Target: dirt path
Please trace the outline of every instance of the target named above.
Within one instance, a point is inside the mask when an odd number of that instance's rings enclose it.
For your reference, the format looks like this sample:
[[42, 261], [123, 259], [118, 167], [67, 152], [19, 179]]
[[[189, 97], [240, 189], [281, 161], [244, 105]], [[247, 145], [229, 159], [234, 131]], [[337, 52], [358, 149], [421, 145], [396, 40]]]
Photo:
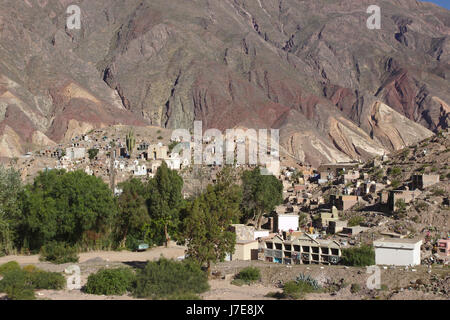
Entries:
[[[181, 246], [172, 245], [167, 248], [163, 247], [157, 247], [147, 251], [143, 252], [117, 251], [94, 251], [82, 253], [79, 254], [79, 263], [83, 263], [93, 259], [99, 258], [106, 261], [113, 262], [144, 262], [148, 260], [153, 260], [158, 259], [161, 255], [169, 259], [173, 258], [175, 259], [181, 256], [183, 256], [186, 248]], [[12, 261], [17, 261], [20, 265], [29, 264], [36, 264], [41, 263], [39, 260], [39, 255], [32, 255], [28, 256], [8, 256], [0, 258], [0, 264]]]

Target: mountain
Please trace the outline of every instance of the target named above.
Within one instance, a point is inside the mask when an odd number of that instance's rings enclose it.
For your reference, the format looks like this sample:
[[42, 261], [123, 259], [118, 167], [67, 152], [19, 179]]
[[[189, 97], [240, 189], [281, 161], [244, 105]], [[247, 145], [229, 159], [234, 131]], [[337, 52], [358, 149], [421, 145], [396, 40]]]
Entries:
[[[43, 145], [62, 142], [94, 128], [117, 124], [134, 125], [154, 125], [172, 129], [193, 127], [193, 120], [202, 120], [204, 128], [228, 129], [238, 126], [252, 128], [279, 128], [283, 149], [296, 159], [315, 165], [321, 162], [361, 159], [395, 150], [428, 137], [435, 131], [448, 128], [450, 95], [450, 11], [432, 4], [411, 0], [386, 1], [343, 0], [87, 0], [78, 2], [82, 13], [80, 31], [66, 28], [66, 10], [72, 1], [3, 0], [0, 5], [0, 156], [13, 157]], [[367, 9], [373, 3], [381, 6], [381, 30], [370, 30], [366, 27]]]

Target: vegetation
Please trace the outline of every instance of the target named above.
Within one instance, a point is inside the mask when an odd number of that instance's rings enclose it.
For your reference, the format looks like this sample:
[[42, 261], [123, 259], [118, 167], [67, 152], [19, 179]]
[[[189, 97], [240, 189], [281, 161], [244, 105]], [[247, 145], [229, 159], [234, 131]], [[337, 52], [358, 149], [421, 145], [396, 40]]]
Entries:
[[398, 199], [395, 203], [395, 211], [397, 214], [400, 213], [404, 213], [406, 210], [407, 205], [403, 199]]
[[183, 180], [176, 171], [168, 168], [166, 163], [164, 161], [158, 169], [154, 178], [148, 181], [147, 188], [147, 194], [148, 196], [147, 203], [150, 216], [154, 224], [155, 230], [161, 230], [164, 235], [164, 240], [166, 247], [169, 240], [169, 233], [174, 235], [176, 238], [180, 222], [180, 211], [184, 204], [184, 200], [182, 194]]
[[355, 216], [351, 218], [350, 218], [348, 222], [348, 225], [349, 227], [358, 226], [363, 222], [364, 222], [364, 217], [360, 216]]
[[434, 188], [431, 193], [433, 197], [434, 196], [444, 196], [446, 193], [444, 189], [436, 188]]
[[396, 177], [400, 176], [402, 172], [401, 168], [400, 168], [396, 166], [391, 169], [392, 168], [390, 168], [388, 173], [394, 177]]
[[0, 275], [2, 276], [11, 271], [16, 270], [20, 270], [20, 266], [16, 261], [13, 261], [6, 263], [0, 266]]
[[207, 274], [201, 270], [200, 266], [191, 259], [179, 262], [162, 258], [160, 260], [148, 262], [144, 269], [137, 273], [136, 286], [134, 291], [134, 295], [140, 298], [163, 299], [181, 299], [190, 298], [206, 291], [209, 289], [207, 278]]
[[226, 168], [217, 176], [217, 184], [208, 186], [206, 192], [198, 197], [188, 205], [185, 211], [184, 230], [184, 238], [186, 239], [188, 248], [187, 254], [202, 265], [206, 264], [209, 272], [211, 262], [223, 261], [227, 254], [234, 252], [236, 238], [234, 233], [227, 230], [233, 221], [239, 221], [241, 214], [239, 207], [242, 198], [242, 194], [241, 190], [233, 181], [230, 168]]
[[136, 280], [135, 275], [131, 269], [127, 268], [118, 268], [114, 269], [103, 269], [94, 274], [92, 274], [88, 277], [88, 281], [85, 288], [86, 293], [100, 295], [122, 295], [133, 290], [133, 287]]
[[133, 178], [118, 185], [123, 191], [118, 200], [118, 205], [119, 213], [117, 216], [115, 223], [115, 235], [120, 247], [126, 247], [131, 250], [135, 248], [138, 240], [145, 238], [145, 228], [150, 222], [150, 218], [146, 204], [146, 186], [138, 179]]
[[354, 283], [353, 285], [352, 283], [350, 290], [352, 294], [358, 293], [361, 289], [360, 285], [356, 283]]
[[91, 148], [93, 149], [89, 149], [88, 151], [89, 159], [92, 160], [96, 158], [98, 154], [99, 150], [97, 149]]
[[48, 261], [57, 264], [61, 264], [73, 262], [78, 262], [79, 259], [76, 248], [73, 247], [63, 242], [52, 241], [41, 247], [40, 256], [40, 261]]
[[15, 246], [14, 244], [18, 237], [17, 231], [17, 227], [19, 223], [21, 214], [20, 203], [19, 197], [23, 189], [19, 172], [12, 169], [6, 169], [0, 164], [0, 256], [5, 255], [12, 254]]
[[373, 247], [366, 245], [362, 245], [361, 247], [348, 248], [342, 249], [342, 264], [349, 266], [358, 266], [358, 267], [374, 265], [375, 263], [375, 253]]
[[129, 155], [130, 155], [133, 153], [135, 146], [136, 142], [135, 140], [134, 131], [132, 130], [128, 132], [126, 136], [126, 144]]
[[52, 241], [65, 242], [71, 245], [80, 244], [84, 241], [88, 243], [89, 234], [101, 235], [107, 232], [116, 209], [113, 196], [108, 186], [99, 178], [88, 175], [82, 171], [68, 172], [61, 170], [53, 170], [39, 173], [32, 185], [26, 186], [21, 199], [23, 207], [22, 216], [19, 223], [18, 232], [21, 236], [20, 245], [27, 248], [37, 250], [42, 246]]
[[3, 271], [2, 275], [3, 279], [0, 282], [0, 292], [3, 292], [7, 294], [8, 299], [15, 300], [31, 300], [35, 299], [34, 290], [37, 289], [56, 290], [60, 290], [64, 288], [66, 282], [64, 277], [62, 274], [53, 272], [48, 272], [38, 269], [33, 266], [29, 266], [26, 268], [21, 269], [16, 262], [0, 266]]
[[258, 281], [261, 279], [261, 273], [259, 269], [255, 267], [248, 267], [243, 269], [235, 276], [235, 280], [232, 282], [237, 285], [248, 284]]
[[259, 167], [253, 170], [244, 172], [242, 177], [243, 187], [243, 208], [246, 213], [250, 213], [257, 222], [257, 230], [261, 229], [262, 219], [264, 214], [273, 211], [276, 206], [282, 203], [282, 195], [283, 187], [281, 182], [275, 176], [269, 175], [261, 175]]

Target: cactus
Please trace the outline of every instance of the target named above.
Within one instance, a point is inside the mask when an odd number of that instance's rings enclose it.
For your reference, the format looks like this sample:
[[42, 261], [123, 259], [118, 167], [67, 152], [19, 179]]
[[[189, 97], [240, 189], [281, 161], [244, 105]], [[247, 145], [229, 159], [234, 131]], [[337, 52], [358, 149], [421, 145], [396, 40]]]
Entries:
[[321, 289], [320, 288], [320, 286], [317, 280], [313, 278], [309, 275], [306, 275], [302, 273], [296, 278], [295, 282], [296, 280], [297, 284], [299, 282], [305, 282], [312, 286], [315, 290]]
[[135, 145], [135, 140], [134, 133], [132, 130], [128, 132], [126, 136], [126, 143], [129, 154], [131, 155], [134, 149]]

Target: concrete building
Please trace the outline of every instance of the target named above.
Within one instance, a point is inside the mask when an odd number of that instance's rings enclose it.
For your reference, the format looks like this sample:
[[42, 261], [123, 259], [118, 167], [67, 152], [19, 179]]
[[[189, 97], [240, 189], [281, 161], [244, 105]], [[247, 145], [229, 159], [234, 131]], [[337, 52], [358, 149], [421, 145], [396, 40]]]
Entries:
[[412, 180], [412, 188], [413, 190], [418, 189], [423, 190], [423, 189], [428, 187], [437, 183], [439, 183], [440, 179], [440, 175], [423, 174], [421, 175], [413, 175]]
[[163, 146], [161, 142], [157, 144], [151, 145], [148, 146], [147, 150], [144, 151], [144, 157], [148, 160], [160, 160], [168, 158], [168, 148], [167, 146]]
[[316, 240], [306, 234], [292, 240], [284, 240], [279, 236], [277, 236], [272, 239], [265, 241], [263, 248], [265, 261], [286, 264], [338, 264], [342, 254], [341, 246], [337, 241], [321, 240]]
[[439, 240], [438, 241], [438, 255], [446, 257], [449, 257], [450, 255], [450, 239], [441, 239]]
[[70, 148], [66, 148], [66, 157], [71, 160], [76, 160], [83, 159], [85, 156], [85, 148], [80, 148], [72, 147]]
[[[322, 164], [318, 167], [317, 171], [321, 174], [321, 178], [323, 179], [327, 174], [331, 173], [335, 175], [336, 176], [338, 172], [343, 171], [345, 172], [354, 169], [358, 167], [358, 163], [346, 162], [342, 162], [344, 163], [334, 163]], [[324, 176], [322, 176], [323, 173]]]
[[232, 261], [239, 260], [257, 260], [258, 254], [259, 244], [258, 240], [237, 240], [236, 242], [235, 249], [235, 253], [231, 255], [231, 259]]
[[421, 261], [420, 251], [422, 243], [422, 240], [414, 239], [404, 239], [388, 238], [390, 239], [381, 238], [381, 239], [374, 241], [373, 245], [375, 249], [375, 261], [377, 265], [411, 266], [420, 265]]
[[393, 190], [389, 192], [389, 194], [387, 203], [390, 211], [394, 211], [395, 209], [395, 204], [396, 204], [398, 200], [402, 199], [405, 203], [409, 203], [412, 201], [422, 193], [418, 190], [410, 191], [412, 190]]
[[274, 231], [291, 231], [289, 230], [297, 231], [299, 227], [299, 216], [296, 214], [278, 214], [277, 217]]
[[345, 227], [347, 227], [348, 223], [348, 221], [346, 220], [338, 220], [334, 221], [330, 221], [328, 225], [327, 232], [331, 234], [334, 234], [342, 232]]
[[331, 195], [330, 197], [331, 205], [333, 205], [337, 207], [337, 209], [342, 210], [347, 210], [349, 209], [358, 203], [358, 196], [350, 195], [341, 195], [339, 196], [335, 195]]

